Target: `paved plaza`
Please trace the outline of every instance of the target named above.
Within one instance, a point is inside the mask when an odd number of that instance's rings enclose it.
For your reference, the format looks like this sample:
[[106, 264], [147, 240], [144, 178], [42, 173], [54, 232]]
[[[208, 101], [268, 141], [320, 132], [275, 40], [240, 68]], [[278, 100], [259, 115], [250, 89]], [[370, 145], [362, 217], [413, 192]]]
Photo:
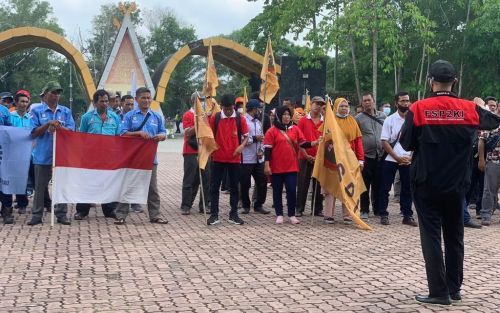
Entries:
[[[303, 217], [300, 225], [274, 225], [274, 215], [240, 215], [247, 222], [242, 227], [227, 223], [228, 195], [221, 195], [222, 224], [207, 228], [203, 215], [196, 212], [186, 217], [180, 214], [182, 171], [182, 157], [180, 152], [180, 138], [161, 144], [158, 174], [162, 213], [171, 222], [167, 225], [150, 224], [146, 213], [132, 213], [123, 226], [115, 226], [112, 220], [103, 218], [101, 209], [92, 209], [89, 219], [74, 222], [71, 226], [57, 225], [51, 229], [47, 215], [43, 226], [26, 226], [28, 215], [15, 215], [15, 225], [0, 225], [0, 233], [3, 239], [0, 252], [0, 312], [496, 312], [500, 312], [500, 227], [498, 213], [494, 218], [492, 226], [478, 230], [465, 229], [465, 273], [462, 302], [446, 307], [418, 304], [412, 297], [427, 290], [418, 229], [402, 225], [396, 204], [391, 203], [391, 226], [381, 227], [376, 218], [369, 218], [374, 231], [363, 231], [344, 224], [325, 225], [319, 217], [312, 226], [310, 217]], [[271, 191], [265, 206], [271, 210]]]

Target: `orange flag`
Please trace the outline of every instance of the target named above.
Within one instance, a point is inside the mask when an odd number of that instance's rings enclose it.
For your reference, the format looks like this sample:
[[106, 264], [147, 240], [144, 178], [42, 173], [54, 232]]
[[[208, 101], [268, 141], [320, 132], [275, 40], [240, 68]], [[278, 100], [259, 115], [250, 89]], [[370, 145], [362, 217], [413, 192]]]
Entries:
[[260, 98], [264, 103], [269, 104], [275, 96], [279, 89], [278, 76], [277, 78], [275, 62], [271, 43], [271, 39], [269, 37], [267, 44], [266, 51], [264, 57], [263, 64], [260, 76], [263, 81], [260, 88]]
[[212, 48], [211, 42], [210, 42], [208, 51], [207, 60], [207, 67], [204, 84], [203, 87], [203, 94], [207, 97], [215, 97], [216, 95], [216, 88], [218, 87], [219, 83], [216, 70], [215, 64], [213, 59]]
[[198, 98], [197, 97], [195, 108], [195, 126], [196, 136], [198, 140], [199, 147], [198, 148], [198, 158], [199, 168], [204, 170], [211, 154], [213, 152], [218, 149], [218, 145], [216, 144], [212, 130], [209, 125], [207, 115], [206, 115]]
[[308, 91], [306, 91], [305, 107], [304, 110], [306, 115], [310, 112], [311, 108], [311, 101], [310, 96]]
[[360, 201], [360, 196], [366, 189], [362, 176], [360, 165], [343, 132], [337, 123], [331, 105], [330, 97], [327, 101], [323, 127], [323, 138], [318, 148], [312, 176], [317, 179], [323, 189], [342, 201], [345, 205], [350, 215], [359, 227], [366, 230], [371, 230], [370, 226], [360, 219], [359, 215]]

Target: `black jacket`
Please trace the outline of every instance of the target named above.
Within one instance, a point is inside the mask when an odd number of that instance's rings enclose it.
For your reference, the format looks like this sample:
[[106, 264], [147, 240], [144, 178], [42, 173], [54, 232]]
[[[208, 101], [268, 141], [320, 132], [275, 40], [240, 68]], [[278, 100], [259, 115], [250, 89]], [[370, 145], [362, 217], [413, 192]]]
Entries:
[[457, 98], [453, 93], [445, 92], [439, 92], [434, 94], [429, 98], [415, 102], [410, 108], [401, 131], [400, 143], [405, 150], [414, 152], [410, 171], [411, 183], [413, 188], [423, 189], [430, 193], [443, 195], [450, 194], [462, 194], [467, 190], [470, 184], [472, 151], [474, 137], [478, 129], [488, 130], [496, 128], [500, 123], [500, 117], [481, 108], [473, 102]]

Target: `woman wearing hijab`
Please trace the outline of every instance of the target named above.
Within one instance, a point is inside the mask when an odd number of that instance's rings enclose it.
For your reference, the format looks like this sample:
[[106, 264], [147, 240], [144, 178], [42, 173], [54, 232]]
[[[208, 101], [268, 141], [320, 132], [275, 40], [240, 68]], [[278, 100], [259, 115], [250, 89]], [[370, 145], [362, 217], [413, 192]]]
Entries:
[[299, 147], [303, 148], [307, 148], [318, 145], [319, 141], [307, 142], [299, 128], [292, 123], [292, 118], [293, 112], [288, 106], [281, 106], [276, 110], [276, 114], [273, 125], [266, 133], [264, 138], [265, 158], [265, 167], [264, 171], [266, 175], [271, 175], [273, 191], [273, 200], [276, 213], [276, 224], [283, 224], [283, 210], [282, 195], [283, 185], [285, 185], [289, 220], [291, 224], [300, 224], [299, 220], [295, 216], [297, 175], [298, 169], [298, 159], [297, 155]]
[[[362, 142], [362, 134], [356, 121], [350, 114], [350, 108], [346, 98], [339, 98], [335, 100], [333, 110], [336, 114], [335, 118], [337, 123], [347, 139], [359, 162], [362, 168], [364, 161], [364, 154]], [[331, 224], [335, 222], [333, 216], [334, 215], [335, 199], [333, 195], [325, 192], [324, 194], [325, 198], [324, 219], [325, 223]], [[342, 204], [344, 222], [350, 223], [351, 219], [344, 204]]]

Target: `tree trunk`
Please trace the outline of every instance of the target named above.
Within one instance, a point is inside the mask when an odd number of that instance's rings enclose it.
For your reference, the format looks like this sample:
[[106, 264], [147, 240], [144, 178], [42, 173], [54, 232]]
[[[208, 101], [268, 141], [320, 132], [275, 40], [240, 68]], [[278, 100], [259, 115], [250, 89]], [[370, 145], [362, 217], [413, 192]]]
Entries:
[[396, 65], [394, 64], [394, 93], [395, 94], [397, 93], [399, 88], [398, 87], [398, 69]]
[[377, 75], [378, 61], [377, 48], [378, 32], [377, 30], [373, 30], [372, 35], [373, 33], [372, 42], [373, 40], [372, 49], [372, 72], [373, 88], [372, 90], [375, 103], [377, 103]]
[[464, 58], [466, 42], [466, 32], [468, 27], [470, 15], [471, 0], [469, 0], [468, 3], [466, 19], [464, 30], [464, 35], [463, 40], [461, 60], [460, 67], [459, 81], [458, 96], [459, 97], [461, 96], [462, 86], [462, 81], [464, 66], [465, 66], [464, 62]]
[[355, 52], [355, 44], [354, 39], [350, 33], [349, 36], [352, 58], [354, 73], [355, 83], [356, 87], [356, 91], [358, 99], [359, 104], [360, 103], [362, 98], [361, 95], [360, 84], [357, 66], [357, 64]]

